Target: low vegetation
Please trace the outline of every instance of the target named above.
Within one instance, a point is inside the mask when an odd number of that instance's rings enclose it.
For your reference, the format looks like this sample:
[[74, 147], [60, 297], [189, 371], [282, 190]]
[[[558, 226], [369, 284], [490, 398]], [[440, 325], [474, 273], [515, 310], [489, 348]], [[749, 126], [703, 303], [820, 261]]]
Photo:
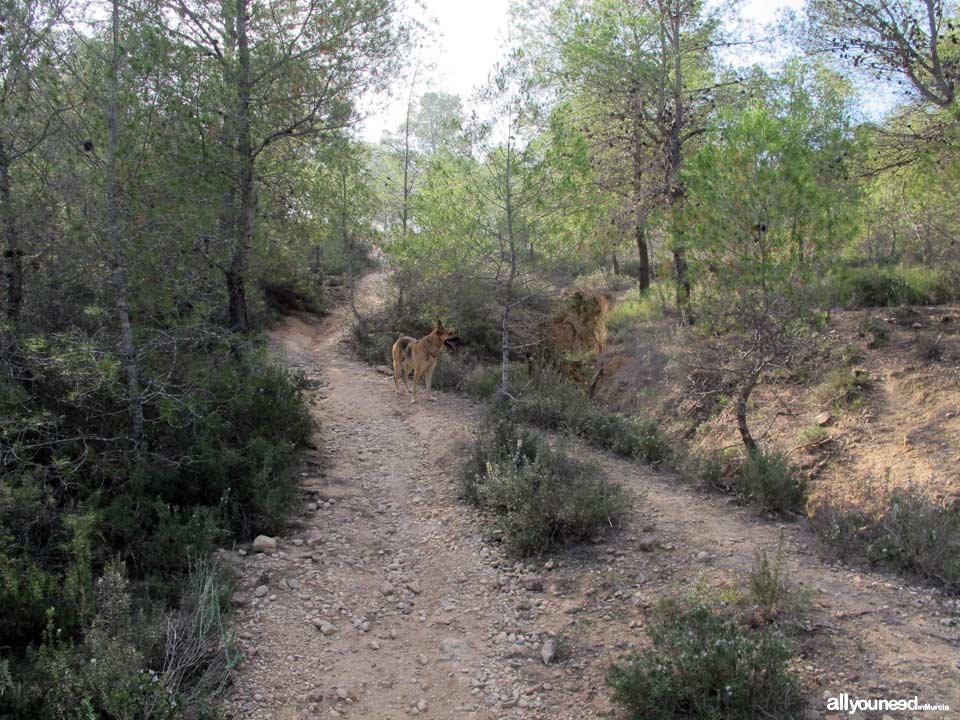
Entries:
[[734, 607], [701, 591], [691, 596], [662, 600], [651, 613], [645, 626], [651, 644], [627, 660], [612, 667], [608, 677], [614, 700], [635, 720], [676, 720], [693, 718], [700, 720], [745, 720], [775, 717], [786, 720], [803, 718], [806, 704], [799, 682], [787, 668], [792, 655], [787, 641], [773, 625], [763, 625], [752, 629], [744, 624]]
[[870, 376], [861, 369], [852, 369], [844, 367], [837, 367], [830, 371], [824, 381], [816, 390], [816, 399], [824, 406], [839, 412], [857, 410], [862, 406], [865, 394], [871, 383]]
[[956, 301], [958, 297], [956, 272], [949, 269], [928, 267], [920, 265], [859, 266], [842, 266], [834, 273], [830, 287], [830, 300], [847, 308], [872, 307], [893, 307], [905, 305], [936, 305]]
[[490, 521], [490, 531], [513, 554], [523, 557], [544, 554], [571, 543], [592, 540], [617, 527], [626, 509], [626, 500], [622, 489], [604, 477], [598, 464], [578, 461], [557, 448], [550, 448], [546, 441], [521, 429], [507, 410], [490, 412], [479, 426], [468, 461], [462, 469], [460, 482], [461, 496], [485, 512]]
[[807, 593], [791, 585], [786, 578], [787, 573], [784, 567], [784, 538], [782, 532], [776, 550], [772, 557], [763, 547], [757, 549], [748, 581], [748, 590], [744, 597], [751, 622], [758, 624], [773, 622], [786, 629], [797, 626], [803, 619], [809, 607], [809, 597]]
[[960, 507], [936, 500], [920, 488], [910, 485], [892, 488], [886, 483], [876, 483], [869, 489], [875, 501], [873, 507], [854, 507], [828, 495], [815, 506], [811, 515], [814, 528], [825, 541], [830, 551], [842, 557], [856, 560], [864, 558], [872, 563], [916, 576], [924, 580], [955, 590], [960, 589]]
[[746, 458], [740, 468], [739, 487], [744, 494], [764, 509], [779, 513], [802, 514], [806, 503], [806, 493], [804, 484], [796, 470], [792, 467], [784, 453], [761, 451]]
[[[175, 357], [147, 354], [142, 358], [152, 392], [143, 402], [144, 428], [139, 444], [132, 445], [124, 384], [119, 381], [117, 358], [94, 340], [82, 344], [62, 335], [24, 340], [16, 356], [16, 365], [0, 365], [0, 601], [0, 644], [10, 653], [2, 695], [17, 717], [70, 717], [79, 707], [91, 718], [171, 717], [187, 699], [199, 707], [206, 693], [221, 689], [223, 680], [210, 679], [231, 664], [218, 616], [229, 585], [227, 576], [206, 564], [216, 549], [254, 534], [279, 532], [296, 497], [297, 479], [293, 469], [298, 448], [313, 429], [304, 398], [305, 380], [291, 376], [254, 344], [239, 345], [211, 334], [181, 341]], [[173, 638], [164, 628], [181, 627]]]
[[590, 399], [583, 387], [563, 379], [555, 371], [544, 369], [527, 378], [516, 382], [517, 387], [512, 387], [513, 405], [518, 419], [546, 429], [568, 431], [578, 435], [590, 444], [633, 460], [653, 465], [661, 465], [669, 462], [672, 457], [671, 443], [660, 431], [655, 420], [648, 418], [629, 418], [603, 410]]

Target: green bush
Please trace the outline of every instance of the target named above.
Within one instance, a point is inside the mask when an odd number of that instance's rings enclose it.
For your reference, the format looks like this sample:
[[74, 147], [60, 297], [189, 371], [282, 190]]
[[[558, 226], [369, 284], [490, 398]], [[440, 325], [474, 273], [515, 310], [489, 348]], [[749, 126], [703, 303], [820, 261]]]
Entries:
[[816, 398], [822, 405], [831, 406], [838, 412], [858, 409], [862, 406], [866, 390], [871, 386], [871, 381], [868, 375], [860, 371], [842, 367], [838, 367], [829, 372], [825, 380], [815, 391]]
[[960, 507], [935, 500], [920, 488], [912, 485], [891, 489], [886, 484], [880, 491], [881, 504], [878, 512], [868, 513], [860, 510], [846, 509], [835, 501], [829, 499], [816, 507], [812, 515], [813, 526], [821, 537], [842, 557], [866, 559], [870, 562], [915, 575], [927, 581], [955, 590], [960, 589]]
[[646, 626], [652, 645], [624, 662], [613, 666], [608, 677], [614, 701], [625, 709], [630, 717], [639, 720], [746, 720], [775, 717], [784, 720], [804, 718], [805, 701], [798, 683], [786, 668], [792, 655], [784, 642], [769, 625], [752, 631], [741, 626], [732, 608], [702, 597], [665, 600], [659, 603]]
[[490, 513], [492, 534], [502, 540], [510, 552], [519, 556], [530, 556], [552, 551], [567, 544], [593, 539], [604, 531], [617, 526], [625, 508], [623, 489], [605, 479], [598, 464], [580, 462], [517, 428], [515, 421], [505, 414], [497, 413], [485, 418], [478, 431], [472, 451], [461, 473], [461, 497]]
[[609, 450], [630, 459], [655, 465], [668, 462], [673, 455], [669, 443], [652, 418], [629, 418], [604, 411], [595, 404], [581, 387], [562, 378], [554, 372], [543, 370], [521, 387], [512, 390], [516, 398], [514, 406], [518, 419], [550, 430], [569, 430], [596, 447]]
[[522, 465], [532, 464], [539, 455], [548, 451], [543, 440], [522, 429], [503, 409], [494, 407], [485, 412], [478, 425], [466, 459], [459, 472], [459, 487], [461, 499], [479, 507], [482, 503], [480, 488], [489, 466], [495, 467], [511, 462]]
[[921, 266], [870, 266], [866, 267], [845, 267], [839, 270], [833, 278], [835, 301], [848, 308], [865, 307], [891, 307], [899, 305], [926, 305], [941, 304], [955, 301], [958, 297], [956, 273], [946, 269]]
[[[148, 694], [154, 686], [145, 673], [122, 668], [158, 668], [151, 642], [125, 636], [174, 607], [185, 608], [190, 557], [207, 557], [232, 539], [279, 531], [296, 497], [297, 479], [294, 469], [298, 448], [313, 430], [304, 395], [306, 382], [269, 360], [264, 347], [201, 328], [180, 327], [175, 352], [147, 344], [141, 358], [145, 427], [138, 447], [132, 445], [124, 379], [111, 342], [73, 332], [20, 338], [15, 368], [0, 358], [0, 607], [0, 644], [13, 660], [5, 666], [10, 695], [16, 695], [19, 717], [48, 717], [38, 709], [62, 691], [64, 707], [106, 720], [139, 715], [134, 697], [150, 704], [161, 700]], [[110, 624], [111, 597], [133, 608], [125, 626]], [[123, 592], [106, 592], [119, 583], [112, 568], [117, 558], [124, 560]], [[47, 689], [45, 675], [64, 678], [54, 690]], [[87, 655], [104, 659], [96, 669], [83, 665]]]
[[773, 512], [798, 514], [804, 511], [806, 500], [806, 491], [805, 484], [797, 475], [796, 471], [791, 466], [786, 455], [781, 453], [760, 451], [745, 460], [740, 470], [740, 489], [755, 502], [765, 509]]
[[[110, 563], [96, 583], [94, 617], [77, 642], [66, 640], [52, 622], [37, 656], [34, 687], [42, 693], [42, 718], [179, 718], [186, 707], [199, 715], [226, 686], [230, 671], [239, 659], [224, 629], [221, 616], [230, 588], [222, 569], [206, 560], [194, 563], [179, 608], [166, 615], [148, 612], [136, 606], [122, 563]], [[26, 697], [18, 697], [22, 709]]]

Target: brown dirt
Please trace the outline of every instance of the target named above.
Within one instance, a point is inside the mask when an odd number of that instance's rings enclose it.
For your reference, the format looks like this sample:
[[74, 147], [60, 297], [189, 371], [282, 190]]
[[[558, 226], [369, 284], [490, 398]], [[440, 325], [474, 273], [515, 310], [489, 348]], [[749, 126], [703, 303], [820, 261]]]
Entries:
[[[615, 716], [603, 679], [609, 665], [643, 641], [643, 621], [658, 598], [690, 590], [699, 578], [718, 588], [741, 588], [758, 548], [774, 549], [782, 531], [789, 579], [812, 593], [812, 607], [796, 670], [811, 689], [812, 717], [828, 717], [822, 695], [846, 692], [863, 698], [907, 696], [960, 708], [960, 638], [950, 602], [935, 591], [914, 586], [898, 578], [823, 563], [815, 554], [813, 537], [801, 525], [774, 523], [721, 497], [696, 491], [673, 477], [580, 447], [576, 453], [600, 458], [610, 477], [625, 485], [634, 503], [631, 521], [606, 543], [575, 548], [552, 559], [515, 564], [484, 538], [478, 515], [455, 498], [454, 478], [462, 443], [468, 439], [479, 409], [461, 396], [436, 392], [437, 402], [414, 405], [393, 394], [392, 378], [352, 359], [343, 344], [344, 317], [317, 320], [306, 315], [288, 318], [272, 335], [291, 363], [322, 383], [313, 403], [320, 426], [318, 452], [304, 465], [302, 513], [275, 555], [227, 553], [239, 570], [234, 627], [246, 657], [224, 709], [233, 717], [286, 719], [342, 716], [383, 720], [419, 714], [433, 718], [583, 718]], [[552, 635], [564, 638], [570, 657], [545, 667], [540, 658], [540, 643]], [[639, 538], [653, 532], [659, 544], [651, 553], [639, 550]], [[522, 578], [530, 572], [543, 581], [543, 591], [526, 589]], [[326, 636], [311, 621], [331, 623], [337, 630]], [[259, 585], [267, 585], [266, 595], [254, 597]]]
[[[960, 501], [960, 307], [938, 307], [834, 311], [821, 341], [822, 350], [806, 362], [805, 379], [789, 378], [774, 379], [754, 390], [749, 409], [750, 428], [762, 445], [786, 452], [808, 475], [814, 505], [824, 493], [844, 505], [870, 511], [887, 488], [911, 484], [922, 489], [933, 499], [947, 503]], [[649, 410], [700, 451], [722, 449], [743, 454], [730, 397], [734, 391], [717, 383], [720, 378], [684, 367], [684, 353], [696, 353], [695, 338], [677, 337], [668, 320], [642, 326], [609, 347], [599, 360], [604, 369], [595, 397], [607, 407], [627, 413]], [[831, 373], [856, 371], [869, 380], [861, 401], [846, 407], [835, 407], [824, 386]], [[830, 415], [823, 438], [809, 438], [816, 417], [826, 410]], [[875, 345], [872, 334], [861, 329], [870, 320], [887, 330], [886, 340]], [[924, 353], [933, 344], [939, 352], [932, 359]]]

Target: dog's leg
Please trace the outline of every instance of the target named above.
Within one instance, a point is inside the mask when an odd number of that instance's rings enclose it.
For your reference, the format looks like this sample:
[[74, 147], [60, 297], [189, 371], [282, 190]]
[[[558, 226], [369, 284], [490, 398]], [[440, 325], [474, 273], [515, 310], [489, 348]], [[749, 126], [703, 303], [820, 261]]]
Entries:
[[425, 381], [426, 389], [427, 401], [435, 401], [431, 394], [433, 367], [431, 367], [426, 373]]
[[414, 370], [413, 387], [411, 403], [417, 403], [417, 386], [419, 382], [421, 374], [419, 368], [415, 366]]
[[393, 361], [393, 379], [395, 387], [395, 394], [400, 395], [399, 384], [399, 376], [400, 368], [398, 365], [396, 354], [394, 354]]
[[404, 394], [409, 394], [410, 392], [409, 380], [410, 374], [410, 368], [404, 365], [402, 368], [402, 375], [401, 375], [404, 387]]

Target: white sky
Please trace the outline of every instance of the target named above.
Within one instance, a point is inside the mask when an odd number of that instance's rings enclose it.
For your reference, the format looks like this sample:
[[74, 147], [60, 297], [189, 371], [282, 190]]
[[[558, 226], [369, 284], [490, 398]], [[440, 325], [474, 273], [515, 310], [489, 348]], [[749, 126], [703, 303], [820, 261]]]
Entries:
[[[420, 52], [426, 67], [420, 74], [414, 94], [418, 96], [430, 90], [440, 90], [459, 95], [466, 105], [474, 90], [485, 81], [492, 68], [502, 57], [507, 33], [509, 0], [422, 0], [424, 9], [416, 9], [414, 15], [434, 30], [434, 38]], [[408, 80], [397, 85], [394, 98], [380, 98], [366, 110], [370, 115], [360, 128], [361, 134], [367, 141], [378, 142], [384, 130], [395, 129], [402, 123], [409, 89]], [[775, 20], [780, 11], [787, 8], [799, 10], [806, 0], [743, 0], [740, 13], [746, 22], [754, 24], [758, 29]]]

